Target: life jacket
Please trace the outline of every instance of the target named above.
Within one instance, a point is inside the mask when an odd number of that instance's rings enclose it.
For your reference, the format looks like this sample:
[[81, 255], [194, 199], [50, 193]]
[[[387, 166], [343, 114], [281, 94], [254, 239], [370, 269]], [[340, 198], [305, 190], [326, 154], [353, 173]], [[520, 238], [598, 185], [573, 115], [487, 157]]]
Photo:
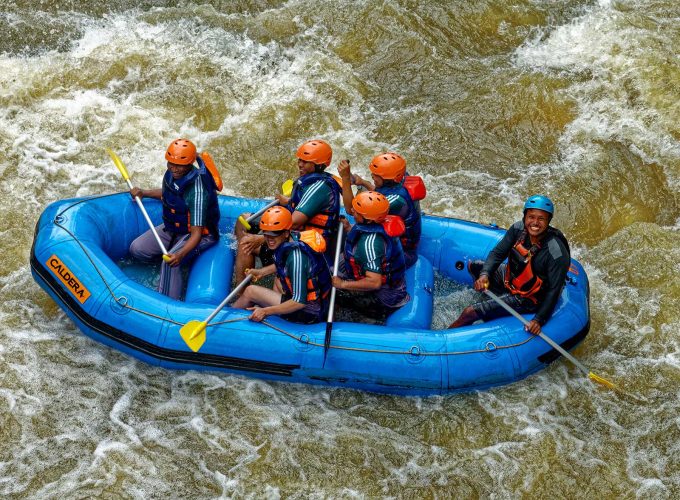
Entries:
[[295, 182], [288, 206], [292, 214], [303, 197], [303, 190], [318, 181], [323, 181], [331, 188], [332, 194], [331, 206], [312, 217], [305, 224], [304, 229], [320, 231], [326, 240], [330, 240], [337, 229], [339, 217], [340, 203], [340, 188], [337, 182], [332, 175], [324, 172], [308, 174], [298, 178]]
[[403, 184], [406, 189], [414, 202], [418, 202], [426, 197], [427, 191], [424, 182], [420, 176], [413, 176], [406, 174], [403, 181]]
[[403, 183], [387, 186], [384, 185], [376, 190], [388, 198], [395, 195], [401, 196], [406, 202], [407, 206], [407, 214], [403, 218], [406, 228], [405, 232], [401, 237], [402, 246], [405, 251], [414, 250], [416, 249], [421, 237], [421, 216], [419, 207], [413, 200], [410, 193], [405, 187]]
[[223, 182], [220, 175], [218, 170], [210, 154], [206, 150], [200, 154], [201, 159], [204, 161], [206, 168], [210, 173], [214, 179], [217, 191], [221, 192], [223, 188]]
[[[552, 236], [560, 239], [569, 252], [569, 246], [565, 236], [557, 229], [549, 227], [546, 236], [541, 241], [527, 249], [524, 244], [527, 234], [526, 230], [522, 231], [511, 250], [513, 259], [515, 265], [511, 266], [509, 261], [505, 271], [504, 282], [505, 286], [511, 293], [531, 300], [532, 302], [537, 303], [536, 296], [540, 290], [543, 284], [543, 280], [536, 274], [533, 268], [532, 259], [544, 246], [546, 240]], [[516, 269], [511, 273], [511, 267]]]
[[284, 294], [289, 297], [293, 296], [292, 284], [285, 266], [287, 260], [288, 254], [296, 248], [301, 250], [309, 259], [310, 264], [309, 275], [310, 276], [306, 284], [308, 292], [306, 298], [308, 302], [318, 302], [322, 303], [321, 311], [323, 314], [324, 309], [322, 301], [329, 295], [332, 287], [332, 281], [329, 269], [323, 254], [323, 250], [325, 250], [325, 245], [321, 248], [313, 248], [308, 244], [300, 240], [300, 236], [292, 232], [293, 238], [298, 238], [280, 245], [275, 252], [275, 260], [276, 272], [282, 287]]
[[405, 272], [405, 259], [399, 238], [395, 236], [389, 236], [382, 224], [355, 224], [348, 234], [345, 243], [345, 269], [347, 274], [352, 276], [354, 280], [360, 280], [366, 277], [362, 273], [361, 266], [356, 261], [355, 256], [356, 245], [363, 234], [376, 234], [383, 238], [386, 244], [384, 261], [381, 266], [382, 273], [382, 284], [387, 286], [394, 287], [403, 283]]
[[202, 158], [197, 155], [198, 168], [194, 168], [180, 179], [174, 179], [169, 169], [163, 177], [162, 193], [163, 211], [163, 218], [165, 229], [176, 234], [188, 234], [191, 228], [190, 221], [190, 212], [183, 197], [185, 190], [198, 177], [202, 183], [205, 192], [209, 198], [206, 224], [203, 231], [204, 235], [211, 234], [218, 238], [218, 225], [220, 214], [218, 205], [216, 180], [208, 170]]

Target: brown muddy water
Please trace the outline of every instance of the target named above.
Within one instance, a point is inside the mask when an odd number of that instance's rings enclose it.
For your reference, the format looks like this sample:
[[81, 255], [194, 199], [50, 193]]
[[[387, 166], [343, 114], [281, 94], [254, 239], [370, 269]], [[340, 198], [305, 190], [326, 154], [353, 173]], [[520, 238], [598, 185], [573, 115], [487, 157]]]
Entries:
[[[535, 497], [674, 498], [680, 497], [680, 74], [680, 6], [672, 0], [574, 1], [235, 1], [0, 1], [0, 204], [0, 495], [10, 498], [177, 498], [262, 497], [531, 498]], [[372, 154], [390, 148], [406, 155], [410, 172], [425, 177], [429, 192], [424, 211], [507, 226], [518, 218], [524, 198], [539, 191], [552, 197], [558, 209], [554, 224], [565, 232], [591, 280], [592, 332], [574, 353], [590, 369], [622, 385], [639, 398], [625, 398], [591, 384], [563, 359], [519, 383], [484, 392], [428, 398], [380, 396], [356, 391], [267, 382], [221, 374], [164, 371], [139, 362], [85, 337], [31, 278], [28, 261], [35, 222], [45, 206], [56, 199], [120, 191], [125, 187], [102, 148], [111, 147], [125, 156], [139, 186], [159, 186], [165, 145], [177, 136], [187, 136], [212, 153], [227, 180], [228, 194], [267, 196], [296, 171], [292, 153], [301, 141], [319, 136], [333, 144], [336, 158], [349, 157], [363, 175]], [[438, 289], [436, 324], [447, 325], [464, 304], [454, 295]]]

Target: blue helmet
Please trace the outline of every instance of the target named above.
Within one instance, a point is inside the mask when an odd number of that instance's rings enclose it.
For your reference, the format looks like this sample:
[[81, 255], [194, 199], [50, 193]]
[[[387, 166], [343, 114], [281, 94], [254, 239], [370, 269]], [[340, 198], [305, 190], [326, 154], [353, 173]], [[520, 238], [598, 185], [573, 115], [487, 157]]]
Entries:
[[549, 213], [552, 217], [554, 213], [554, 205], [552, 201], [547, 197], [542, 195], [533, 195], [527, 199], [524, 205], [524, 210], [525, 214], [528, 209], [539, 209]]

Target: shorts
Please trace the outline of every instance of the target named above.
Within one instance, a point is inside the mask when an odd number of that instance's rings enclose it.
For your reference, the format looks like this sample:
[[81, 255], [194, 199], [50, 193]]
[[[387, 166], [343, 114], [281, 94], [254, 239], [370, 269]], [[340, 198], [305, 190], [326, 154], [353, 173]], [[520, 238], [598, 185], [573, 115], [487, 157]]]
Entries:
[[[510, 293], [504, 285], [504, 278], [506, 263], [500, 265], [494, 274], [489, 277], [489, 289], [493, 292], [506, 304], [521, 314], [536, 312], [538, 306], [535, 302], [528, 298], [526, 298]], [[486, 321], [509, 315], [505, 309], [492, 299], [488, 297], [481, 301], [476, 303], [471, 306], [475, 311], [479, 318]], [[468, 262], [468, 270], [475, 280], [479, 277], [484, 261], [477, 260]]]
[[364, 293], [350, 292], [346, 290], [336, 290], [336, 300], [339, 306], [355, 310], [368, 317], [381, 321], [385, 321], [388, 316], [397, 311], [401, 307], [390, 307], [385, 305], [380, 301], [375, 293]]
[[266, 243], [263, 243], [259, 251], [258, 255], [262, 263], [262, 267], [266, 267], [270, 265], [275, 263], [274, 252], [270, 250]]
[[[310, 312], [305, 309], [302, 309], [291, 313], [279, 316], [284, 320], [288, 321], [301, 324], [312, 324], [319, 323], [321, 319], [318, 314]], [[291, 298], [285, 295], [281, 295], [281, 303], [285, 302]]]

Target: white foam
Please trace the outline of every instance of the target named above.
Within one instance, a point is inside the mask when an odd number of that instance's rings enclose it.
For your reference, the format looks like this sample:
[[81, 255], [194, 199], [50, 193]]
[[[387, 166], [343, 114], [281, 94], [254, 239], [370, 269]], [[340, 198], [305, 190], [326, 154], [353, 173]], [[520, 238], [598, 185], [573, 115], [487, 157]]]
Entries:
[[653, 34], [629, 21], [630, 13], [624, 13], [607, 1], [600, 1], [597, 6], [587, 8], [585, 14], [569, 23], [555, 28], [544, 38], [545, 32], [539, 32], [536, 37], [519, 48], [515, 54], [515, 63], [520, 67], [550, 73], [556, 72], [574, 82], [564, 91], [567, 97], [576, 101], [579, 114], [566, 128], [559, 140], [562, 160], [559, 165], [573, 170], [590, 163], [599, 150], [598, 141], [612, 141], [622, 143], [645, 163], [658, 163], [664, 166], [670, 181], [676, 188], [680, 188], [680, 172], [673, 165], [680, 161], [680, 142], [671, 135], [677, 121], [672, 109], [678, 102], [672, 94], [661, 95], [670, 106], [656, 106], [650, 101], [645, 101], [647, 95], [663, 93], [662, 88], [655, 88], [655, 80], [647, 68], [661, 63], [650, 58], [654, 53], [649, 46], [661, 40], [669, 46], [675, 45], [673, 39], [663, 31]]
[[102, 460], [106, 459], [107, 455], [112, 452], [120, 452], [124, 454], [129, 450], [129, 445], [123, 443], [118, 441], [105, 439], [99, 442], [93, 454], [97, 460]]
[[[479, 489], [477, 495], [512, 496], [511, 484], [528, 492], [539, 474], [527, 473], [523, 487], [515, 478], [537, 456], [529, 451], [544, 443], [556, 446], [556, 454], [577, 472], [602, 466], [607, 444], [626, 445], [632, 470], [644, 462], [661, 471], [667, 463], [661, 453], [644, 449], [646, 422], [674, 422], [658, 412], [649, 419], [647, 408], [629, 407], [609, 394], [600, 392], [563, 360], [522, 382], [486, 393], [427, 399], [404, 399], [319, 387], [293, 386], [197, 372], [173, 373], [139, 363], [81, 336], [64, 313], [44, 313], [38, 304], [47, 300], [24, 269], [0, 277], [1, 293], [26, 295], [2, 301], [0, 319], [22, 325], [1, 331], [0, 360], [6, 375], [21, 381], [21, 389], [0, 388], [2, 403], [21, 428], [21, 442], [7, 444], [18, 456], [0, 465], [2, 493], [40, 497], [175, 494], [173, 481], [209, 484], [199, 495], [279, 497], [290, 492], [259, 471], [267, 467], [285, 467], [292, 480], [311, 485], [325, 478], [316, 464], [332, 463], [339, 452], [356, 453], [374, 473], [370, 483], [358, 478], [356, 488], [322, 489], [322, 494], [359, 497], [382, 491], [385, 496], [446, 486], [458, 479]], [[354, 86], [341, 79], [334, 91], [346, 93], [340, 106], [308, 74], [319, 71], [329, 87], [340, 73], [354, 79], [353, 68], [319, 47], [332, 42], [317, 23], [294, 19], [301, 29], [293, 41], [259, 43], [245, 33], [230, 32], [219, 23], [195, 25], [194, 18], [148, 24], [135, 12], [80, 22], [84, 33], [71, 52], [28, 57], [0, 56], [0, 98], [9, 105], [0, 108], [0, 143], [21, 163], [22, 175], [5, 181], [9, 193], [25, 193], [33, 210], [19, 215], [35, 217], [48, 201], [74, 195], [126, 189], [102, 147], [113, 147], [127, 163], [136, 184], [157, 187], [163, 168], [162, 152], [170, 138], [187, 134], [202, 149], [228, 139], [236, 150], [250, 132], [271, 143], [277, 141], [275, 125], [261, 116], [289, 119], [286, 114], [311, 101], [319, 108], [318, 133], [333, 142], [336, 158], [351, 157], [353, 169], [362, 174], [375, 151], [401, 148], [401, 144], [381, 143], [374, 125], [384, 118]], [[440, 213], [508, 226], [517, 215], [532, 176], [550, 176], [548, 189], [558, 185], [561, 169], [578, 169], [598, 152], [591, 141], [621, 139], [645, 161], [677, 159], [676, 144], [647, 125], [659, 117], [627, 105], [607, 85], [607, 75], [625, 75], [625, 60], [609, 51], [616, 23], [607, 19], [610, 2], [601, 2], [593, 11], [543, 40], [534, 40], [518, 51], [517, 65], [548, 72], [565, 72], [576, 82], [566, 90], [578, 101], [578, 116], [561, 137], [559, 161], [516, 169], [511, 165], [503, 176], [478, 172], [471, 167], [438, 177], [424, 171], [430, 194], [427, 200]], [[601, 322], [576, 353], [590, 368], [621, 381], [679, 367], [680, 357], [676, 322], [653, 326], [648, 318], [658, 313], [658, 295], [638, 293], [612, 283], [607, 271], [586, 262]], [[166, 83], [160, 72], [185, 76], [171, 58], [188, 47], [203, 64], [219, 68], [219, 77], [192, 90], [199, 92], [216, 82], [224, 86], [225, 119], [210, 130], [202, 130], [192, 113], [177, 115], [168, 88], [184, 89], [180, 81]], [[99, 85], [66, 78], [99, 61], [106, 70], [124, 61], [126, 73]], [[634, 470], [628, 476], [639, 483], [639, 495], [664, 495], [673, 478], [651, 478]], [[471, 301], [472, 291], [453, 291], [442, 300], [440, 325], [450, 322], [454, 308]], [[59, 430], [44, 439], [36, 434], [37, 423], [67, 427], [73, 434]], [[36, 491], [28, 486], [44, 472], [55, 479]], [[386, 113], [397, 119], [424, 111], [416, 106]], [[172, 472], [190, 465], [192, 477], [172, 478]], [[664, 401], [666, 414], [673, 414], [675, 402]], [[586, 256], [591, 249], [576, 246], [574, 254]], [[66, 400], [75, 407], [53, 414]], [[634, 314], [623, 310], [642, 302]], [[44, 90], [46, 80], [60, 83]], [[595, 82], [580, 77], [594, 72]], [[235, 182], [226, 192], [239, 193]], [[310, 466], [312, 452], [320, 454]]]

